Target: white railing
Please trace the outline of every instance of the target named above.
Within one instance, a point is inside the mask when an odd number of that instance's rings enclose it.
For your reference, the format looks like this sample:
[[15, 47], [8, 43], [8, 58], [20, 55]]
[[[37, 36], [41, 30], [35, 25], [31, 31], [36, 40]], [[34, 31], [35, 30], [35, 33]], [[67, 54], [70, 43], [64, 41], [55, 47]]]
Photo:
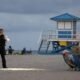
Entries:
[[[74, 35], [75, 37], [74, 36], [73, 38], [73, 34], [71, 38], [58, 38], [58, 35], [52, 34], [53, 35], [48, 35], [48, 37], [46, 39], [49, 41], [57, 41], [55, 40], [62, 41], [80, 41], [80, 34], [78, 34]], [[64, 35], [64, 34], [63, 33], [63, 35]]]
[[[72, 35], [72, 37], [70, 38], [58, 38], [58, 35], [57, 34], [53, 34], [55, 33], [51, 31], [52, 32], [48, 31], [46, 33], [45, 31], [42, 35], [42, 39], [44, 40], [51, 41], [80, 41], [80, 34]], [[64, 35], [66, 34], [61, 34]], [[73, 36], [74, 36], [74, 37], [73, 38]]]

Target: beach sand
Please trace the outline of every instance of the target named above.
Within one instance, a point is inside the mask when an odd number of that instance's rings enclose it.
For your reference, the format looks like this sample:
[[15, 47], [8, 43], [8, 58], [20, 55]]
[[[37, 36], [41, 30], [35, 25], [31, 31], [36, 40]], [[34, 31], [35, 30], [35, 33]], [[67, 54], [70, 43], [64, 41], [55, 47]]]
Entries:
[[69, 68], [64, 61], [62, 55], [6, 55], [6, 59], [8, 67], [8, 69], [2, 69], [1, 63], [1, 59], [0, 62], [0, 80], [80, 80], [80, 76], [79, 78], [80, 72], [78, 71], [72, 71], [68, 70]]

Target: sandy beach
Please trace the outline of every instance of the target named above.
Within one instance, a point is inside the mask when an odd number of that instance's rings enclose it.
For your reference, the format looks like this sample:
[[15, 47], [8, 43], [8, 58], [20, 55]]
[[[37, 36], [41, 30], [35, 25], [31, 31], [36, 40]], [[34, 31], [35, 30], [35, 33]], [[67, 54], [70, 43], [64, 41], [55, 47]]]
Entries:
[[1, 59], [0, 62], [0, 79], [3, 80], [80, 80], [79, 73], [80, 75], [80, 72], [78, 71], [72, 71], [68, 70], [69, 68], [65, 63], [62, 56], [60, 55], [6, 55], [6, 59], [8, 67], [7, 69], [2, 69], [1, 63]]

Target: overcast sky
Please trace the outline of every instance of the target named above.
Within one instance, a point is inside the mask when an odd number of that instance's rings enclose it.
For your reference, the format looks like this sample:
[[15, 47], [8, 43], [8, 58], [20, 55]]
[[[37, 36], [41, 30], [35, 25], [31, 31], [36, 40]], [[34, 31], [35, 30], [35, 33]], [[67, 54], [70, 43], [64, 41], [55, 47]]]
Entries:
[[76, 9], [77, 13], [80, 11], [80, 0], [0, 0], [0, 12], [5, 12], [20, 13], [30, 13], [28, 14], [32, 13], [30, 14], [37, 13], [55, 13], [67, 10], [70, 11], [74, 11], [74, 13]]
[[58, 15], [62, 14], [67, 12], [77, 16], [80, 16], [80, 0], [0, 0], [0, 25], [7, 27], [5, 28], [11, 31], [14, 30], [14, 31], [19, 29], [20, 31], [23, 30], [29, 29], [30, 30], [41, 30], [45, 28], [45, 27], [48, 28], [52, 25], [52, 24], [49, 19], [50, 18], [55, 16]]
[[[13, 33], [9, 34], [13, 41], [12, 43], [14, 44], [14, 46], [19, 45], [21, 43], [21, 41], [24, 41], [24, 44], [21, 44], [21, 45], [24, 45], [25, 43], [26, 42], [26, 45], [29, 45], [29, 47], [32, 47], [33, 46], [34, 47], [34, 44], [36, 44], [36, 43], [39, 37], [38, 37], [41, 31], [43, 31], [43, 30], [54, 30], [55, 31], [55, 28], [56, 28], [56, 23], [53, 21], [50, 20], [50, 18], [64, 13], [69, 13], [74, 15], [80, 17], [80, 0], [0, 0], [0, 26], [4, 27], [6, 31], [9, 33], [9, 32], [13, 32]], [[22, 39], [22, 38], [21, 39], [19, 35], [16, 35], [14, 34], [15, 36], [12, 36], [14, 32], [19, 32], [18, 34], [20, 33], [20, 34], [22, 33], [24, 37], [24, 34], [22, 32], [24, 32], [25, 34], [27, 33], [25, 33], [26, 31], [29, 35], [25, 35], [27, 36], [25, 41], [23, 40], [20, 41], [20, 42], [19, 41], [17, 41], [19, 39], [19, 40]], [[16, 38], [16, 42], [18, 43], [15, 45], [15, 41], [14, 41], [14, 38]], [[35, 39], [32, 40], [32, 38], [33, 36], [35, 36]], [[78, 30], [80, 30], [79, 25], [78, 25]], [[19, 38], [16, 37], [19, 36]], [[32, 41], [29, 41], [31, 39]], [[28, 42], [26, 42], [27, 40]], [[28, 37], [28, 39], [27, 38]], [[33, 40], [35, 40], [33, 41]], [[32, 43], [34, 43], [32, 44]], [[30, 31], [30, 32], [29, 31]], [[21, 32], [21, 33], [20, 33]], [[30, 36], [30, 37], [29, 37]], [[32, 37], [31, 36], [32, 36]], [[28, 42], [29, 42], [29, 43]], [[31, 43], [31, 44], [30, 43]], [[30, 44], [30, 45], [29, 44]], [[18, 47], [19, 47], [19, 46]]]

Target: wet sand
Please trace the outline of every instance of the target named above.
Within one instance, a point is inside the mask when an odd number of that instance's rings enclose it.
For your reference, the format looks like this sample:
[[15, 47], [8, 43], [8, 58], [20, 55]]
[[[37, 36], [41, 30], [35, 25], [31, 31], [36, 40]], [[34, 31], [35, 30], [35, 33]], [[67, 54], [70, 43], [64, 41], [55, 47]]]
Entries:
[[62, 56], [60, 55], [6, 55], [6, 59], [8, 67], [8, 69], [2, 69], [1, 63], [1, 59], [0, 62], [0, 79], [3, 80], [80, 80], [80, 76], [79, 78], [80, 72], [78, 71], [72, 71], [68, 70], [69, 68], [65, 63]]

